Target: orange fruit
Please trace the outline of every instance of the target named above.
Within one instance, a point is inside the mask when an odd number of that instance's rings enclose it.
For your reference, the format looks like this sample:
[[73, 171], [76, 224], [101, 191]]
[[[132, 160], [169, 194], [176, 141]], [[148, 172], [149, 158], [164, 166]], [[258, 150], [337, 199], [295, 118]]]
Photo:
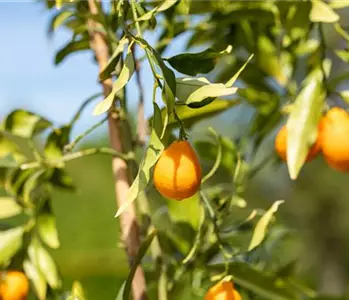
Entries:
[[323, 122], [322, 126], [321, 139], [321, 146], [324, 157], [329, 166], [339, 171], [345, 172], [349, 172], [349, 116], [347, 112], [341, 108], [335, 107], [329, 110], [325, 116]]
[[21, 272], [17, 271], [10, 271], [1, 273], [0, 278], [0, 300], [26, 300], [29, 292], [29, 282], [25, 274]]
[[[285, 161], [287, 160], [287, 129], [285, 124], [280, 130], [277, 135], [275, 139], [275, 149], [281, 159]], [[318, 137], [315, 143], [311, 147], [307, 156], [306, 161], [309, 161], [316, 157], [316, 155], [320, 152], [321, 148], [321, 144], [319, 136]], [[319, 132], [320, 134], [320, 130], [322, 121], [320, 121], [319, 126]]]
[[234, 286], [232, 282], [230, 281], [220, 281], [215, 285], [208, 290], [205, 296], [204, 300], [241, 300], [241, 296], [238, 292], [234, 290]]
[[201, 169], [198, 157], [192, 147], [187, 141], [180, 140], [174, 142], [167, 148], [163, 152], [155, 165], [153, 178], [156, 189], [165, 197], [173, 199], [180, 200], [193, 196], [199, 189], [201, 182]]

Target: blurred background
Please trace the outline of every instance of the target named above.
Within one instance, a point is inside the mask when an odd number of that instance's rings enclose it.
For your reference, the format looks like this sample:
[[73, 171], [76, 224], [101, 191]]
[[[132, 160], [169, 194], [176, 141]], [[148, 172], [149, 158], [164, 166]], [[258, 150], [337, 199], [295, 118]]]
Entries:
[[[81, 52], [72, 55], [57, 67], [53, 63], [55, 52], [66, 43], [70, 35], [67, 30], [61, 29], [53, 36], [48, 36], [48, 23], [51, 15], [42, 4], [29, 1], [0, 1], [0, 120], [14, 108], [21, 108], [35, 112], [51, 119], [58, 125], [68, 122], [82, 102], [90, 96], [100, 91], [97, 79], [98, 70], [90, 53]], [[246, 193], [246, 201], [250, 207], [268, 208], [275, 200], [283, 199], [287, 201], [278, 212], [278, 217], [300, 233], [300, 242], [290, 250], [292, 256], [301, 261], [301, 268], [300, 272], [305, 280], [313, 285], [333, 294], [342, 294], [348, 287], [349, 263], [349, 216], [348, 174], [340, 174], [326, 166], [320, 156], [306, 166], [298, 180], [293, 183], [289, 178], [285, 165], [279, 164], [268, 165], [254, 178]], [[53, 253], [64, 277], [81, 280], [86, 292], [88, 299], [113, 299], [128, 269], [124, 250], [118, 246], [119, 222], [113, 218], [116, 209], [113, 190], [112, 176], [109, 157], [101, 156], [94, 156], [71, 162], [67, 167], [78, 188], [75, 194], [56, 190], [54, 196], [54, 210], [56, 214], [61, 243], [61, 247]], [[209, 123], [220, 133], [233, 137], [246, 131], [251, 117], [251, 109], [246, 105], [241, 105], [214, 119], [199, 123], [191, 131], [190, 139], [195, 140], [203, 136]], [[80, 147], [103, 145], [107, 144], [106, 128], [102, 127], [80, 143]], [[92, 115], [92, 105], [84, 113], [74, 130], [74, 137], [99, 120]], [[150, 118], [152, 82], [147, 81], [149, 69], [143, 68], [142, 77], [145, 92], [146, 116]], [[183, 49], [190, 35], [184, 34], [177, 37], [163, 56], [176, 54]], [[181, 218], [190, 218], [191, 210], [181, 208], [180, 204], [171, 202], [172, 212]], [[135, 107], [138, 97], [134, 76], [127, 91], [131, 100], [131, 109]], [[273, 155], [273, 133], [260, 150], [260, 156]], [[160, 32], [154, 32], [145, 37], [150, 42], [155, 41]], [[338, 65], [337, 71], [342, 71], [343, 66]], [[67, 281], [67, 287], [72, 283]]]

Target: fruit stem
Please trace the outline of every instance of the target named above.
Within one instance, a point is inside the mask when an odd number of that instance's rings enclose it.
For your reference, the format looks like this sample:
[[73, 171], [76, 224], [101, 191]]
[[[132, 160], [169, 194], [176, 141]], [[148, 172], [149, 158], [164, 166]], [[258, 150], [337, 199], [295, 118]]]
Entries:
[[188, 136], [187, 132], [186, 131], [184, 125], [182, 121], [179, 117], [177, 113], [175, 108], [174, 107], [173, 113], [175, 118], [178, 123], [180, 128], [178, 129], [180, 130], [179, 133], [179, 139], [183, 140], [187, 140]]

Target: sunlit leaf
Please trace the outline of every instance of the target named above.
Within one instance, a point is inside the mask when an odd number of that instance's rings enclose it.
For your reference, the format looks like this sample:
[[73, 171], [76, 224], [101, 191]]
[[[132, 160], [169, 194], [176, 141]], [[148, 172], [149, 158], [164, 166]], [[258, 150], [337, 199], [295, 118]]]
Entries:
[[296, 179], [307, 157], [309, 149], [313, 145], [317, 138], [318, 124], [322, 112], [324, 101], [324, 95], [322, 91], [321, 82], [317, 76], [313, 76], [307, 83], [307, 84], [298, 95], [295, 101], [293, 109], [289, 116], [287, 124], [288, 137], [287, 138], [287, 162], [289, 173], [292, 180]]
[[279, 205], [280, 205], [285, 202], [281, 200], [274, 202], [272, 206], [269, 209], [260, 219], [257, 223], [253, 233], [251, 241], [248, 248], [248, 252], [259, 246], [265, 238], [268, 226], [272, 219], [274, 214], [277, 212]]
[[334, 12], [330, 6], [323, 1], [321, 0], [312, 0], [312, 8], [310, 14], [310, 19], [312, 22], [316, 22], [331, 23], [338, 22], [340, 18], [338, 14]]
[[127, 45], [128, 41], [128, 39], [124, 38], [120, 40], [118, 45], [114, 52], [108, 61], [108, 62], [101, 72], [100, 71], [99, 78], [102, 82], [103, 81], [111, 76], [111, 73], [116, 70], [115, 69], [118, 63], [126, 45]]
[[45, 249], [40, 245], [39, 240], [33, 239], [31, 243], [28, 248], [28, 254], [30, 259], [39, 270], [40, 270], [48, 284], [49, 284], [51, 288], [56, 289], [61, 286], [61, 281], [59, 277], [57, 267], [53, 259], [46, 249]]
[[70, 298], [66, 299], [69, 300], [84, 300], [86, 299], [85, 295], [84, 290], [81, 283], [78, 281], [74, 281], [73, 284]]
[[45, 279], [42, 273], [33, 263], [26, 259], [23, 263], [23, 268], [27, 276], [33, 284], [35, 292], [39, 300], [45, 300], [46, 298], [47, 284]]
[[60, 246], [56, 224], [56, 220], [55, 215], [51, 212], [45, 212], [40, 214], [39, 214], [37, 218], [37, 226], [39, 234], [41, 238], [50, 248], [54, 248], [55, 249], [59, 247]]
[[202, 77], [197, 77], [199, 78], [177, 78], [176, 80], [176, 84], [177, 88], [176, 93], [177, 98], [182, 102], [186, 102], [188, 98], [193, 92], [206, 85], [210, 85], [211, 83], [206, 78]]
[[331, 0], [329, 3], [329, 4], [332, 8], [337, 9], [345, 8], [349, 6], [349, 1], [347, 0]]
[[16, 228], [15, 228], [3, 231], [0, 231], [0, 266], [3, 266], [8, 263], [8, 262], [12, 257], [22, 246], [22, 237], [24, 230], [22, 227], [18, 227]]
[[348, 63], [349, 63], [349, 51], [347, 50], [335, 50], [336, 55], [345, 62]]
[[67, 56], [78, 51], [88, 50], [90, 48], [90, 44], [88, 39], [82, 39], [80, 40], [72, 41], [67, 44], [56, 53], [55, 60], [55, 64], [57, 65], [64, 61]]
[[69, 137], [71, 129], [71, 127], [69, 126], [62, 126], [61, 128], [57, 128], [53, 130], [50, 134], [47, 139], [46, 144], [44, 149], [45, 155], [48, 159], [58, 159], [62, 157], [63, 156], [63, 152], [64, 146], [68, 144], [69, 142]]
[[150, 20], [153, 16], [155, 14], [166, 10], [173, 6], [173, 5], [177, 3], [177, 1], [175, 0], [166, 0], [161, 3], [161, 4], [149, 11], [145, 14], [138, 18], [137, 21], [145, 21]]
[[[148, 147], [139, 168], [138, 173], [128, 192], [127, 197], [127, 202], [120, 206], [116, 214], [116, 218], [125, 210], [126, 210], [130, 203], [134, 201], [142, 190], [147, 186], [151, 178], [151, 174], [150, 169], [154, 166], [161, 154], [164, 148], [164, 146], [158, 135], [156, 130], [154, 126], [153, 126]], [[154, 114], [153, 124], [160, 123], [161, 115], [156, 103], [153, 102], [155, 115]]]
[[52, 18], [49, 30], [51, 33], [57, 29], [67, 20], [72, 16], [74, 15], [74, 12], [70, 11], [61, 11], [58, 13]]
[[103, 113], [107, 112], [112, 105], [116, 95], [118, 91], [120, 91], [128, 82], [132, 76], [134, 72], [135, 64], [131, 48], [131, 44], [128, 49], [124, 64], [120, 73], [116, 81], [114, 82], [112, 90], [110, 94], [102, 101], [95, 106], [93, 113], [95, 115], [99, 115]]
[[231, 87], [226, 87], [224, 84], [220, 83], [215, 83], [217, 84], [212, 84], [203, 86], [192, 93], [187, 99], [185, 103], [188, 105], [194, 104], [198, 104], [202, 102], [207, 99], [212, 98], [212, 100], [217, 97], [227, 96], [230, 95], [235, 94], [238, 89], [239, 88]]
[[232, 50], [232, 46], [228, 46], [225, 50], [218, 52], [216, 50], [209, 48], [199, 53], [185, 53], [173, 56], [167, 60], [173, 68], [182, 73], [189, 75], [194, 76], [200, 73], [207, 73], [211, 71], [215, 66], [217, 58], [223, 55], [229, 54]]
[[349, 90], [345, 90], [343, 91], [342, 91], [339, 93], [341, 97], [345, 102], [349, 104]]
[[32, 196], [35, 191], [40, 183], [40, 177], [44, 174], [45, 170], [43, 169], [41, 169], [36, 171], [25, 181], [23, 189], [23, 200], [26, 205], [31, 205], [32, 203]]
[[5, 119], [4, 122], [4, 129], [14, 135], [19, 136], [25, 138], [29, 138], [36, 134], [38, 134], [44, 130], [51, 126], [51, 122], [50, 122], [42, 117], [31, 112], [20, 109], [12, 111]]
[[0, 197], [0, 219], [4, 218], [8, 218], [19, 214], [22, 212], [22, 207], [18, 204], [17, 203], [14, 198], [8, 197]]
[[52, 168], [52, 173], [50, 179], [50, 183], [51, 183], [56, 187], [57, 187], [73, 191], [77, 188], [76, 187], [71, 176], [63, 169], [59, 168], [54, 168], [53, 170]]
[[226, 87], [230, 87], [233, 86], [233, 85], [236, 81], [242, 72], [246, 67], [250, 61], [253, 57], [255, 55], [251, 54], [253, 55], [250, 55], [246, 62], [243, 65], [235, 74], [225, 85]]

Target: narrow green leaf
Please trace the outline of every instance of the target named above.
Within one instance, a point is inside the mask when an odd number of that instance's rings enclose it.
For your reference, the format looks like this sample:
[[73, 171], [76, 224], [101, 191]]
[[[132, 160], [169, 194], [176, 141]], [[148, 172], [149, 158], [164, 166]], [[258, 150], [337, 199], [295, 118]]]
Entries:
[[349, 34], [343, 29], [339, 23], [335, 23], [334, 26], [334, 27], [338, 34], [348, 42], [349, 42]]
[[74, 281], [73, 284], [71, 294], [72, 299], [68, 298], [67, 300], [84, 300], [86, 299], [85, 295], [84, 290], [81, 283], [78, 281]]
[[49, 30], [50, 34], [51, 33], [56, 30], [67, 20], [72, 16], [74, 15], [74, 12], [70, 11], [62, 11], [58, 13], [52, 18]]
[[[164, 148], [164, 146], [157, 133], [157, 129], [153, 126], [151, 134], [149, 144], [144, 157], [140, 165], [137, 175], [128, 192], [127, 197], [127, 201], [124, 205], [120, 206], [115, 216], [118, 217], [122, 212], [126, 210], [130, 203], [131, 203], [137, 198], [139, 194], [148, 184], [151, 178], [151, 174], [150, 169], [154, 166], [161, 154]], [[157, 115], [154, 115], [153, 124], [160, 122], [161, 118], [160, 111], [156, 103], [153, 103], [154, 107], [154, 111]]]
[[54, 129], [49, 135], [46, 141], [45, 147], [44, 150], [45, 156], [49, 159], [56, 160], [54, 159], [59, 159], [63, 156], [63, 152], [64, 146], [68, 144], [69, 142], [69, 138], [71, 130], [71, 126], [62, 126], [62, 127]]
[[23, 202], [28, 205], [32, 205], [32, 194], [40, 183], [40, 176], [44, 175], [45, 169], [41, 169], [32, 174], [26, 181], [24, 184], [23, 191]]
[[335, 9], [339, 9], [344, 8], [349, 6], [349, 1], [347, 0], [331, 0], [329, 3], [330, 6]]
[[338, 22], [340, 18], [338, 14], [332, 10], [332, 8], [327, 4], [321, 0], [312, 0], [312, 8], [310, 14], [310, 19], [312, 22], [316, 22], [331, 23]]
[[22, 207], [19, 205], [17, 203], [14, 198], [8, 197], [0, 197], [0, 219], [12, 217], [21, 213], [22, 211]]
[[193, 92], [206, 85], [210, 85], [212, 83], [203, 77], [199, 77], [197, 78], [177, 78], [176, 81], [176, 87], [177, 85], [176, 91], [176, 95], [178, 99], [182, 102], [186, 102], [188, 98]]
[[335, 50], [336, 55], [345, 62], [348, 63], [349, 63], [349, 52], [346, 48], [346, 50]]
[[29, 138], [36, 134], [38, 134], [51, 126], [51, 122], [50, 122], [42, 117], [31, 112], [19, 109], [13, 111], [5, 118], [4, 123], [4, 129], [14, 135], [19, 136], [25, 138]]
[[220, 83], [215, 83], [217, 84], [212, 84], [203, 86], [195, 91], [191, 94], [190, 95], [186, 101], [186, 105], [194, 104], [198, 104], [205, 101], [206, 99], [220, 97], [235, 94], [238, 89], [239, 88], [226, 87], [224, 84]]
[[116, 95], [118, 91], [120, 91], [128, 82], [132, 76], [134, 72], [135, 64], [133, 57], [133, 55], [131, 49], [131, 44], [128, 48], [128, 49], [124, 64], [117, 80], [114, 82], [113, 87], [111, 92], [104, 100], [99, 103], [98, 103], [93, 112], [94, 115], [99, 115], [103, 113], [107, 112], [112, 105]]
[[171, 66], [181, 73], [193, 76], [195, 76], [200, 73], [207, 73], [211, 71], [215, 66], [217, 58], [224, 55], [231, 53], [232, 48], [233, 47], [229, 45], [225, 50], [219, 52], [213, 49], [209, 48], [199, 53], [186, 53], [177, 55], [167, 59]]
[[137, 21], [147, 21], [151, 19], [156, 13], [164, 11], [168, 9], [178, 2], [175, 0], [166, 0], [161, 3], [161, 4], [149, 11], [145, 14], [138, 18]]
[[349, 90], [345, 90], [343, 91], [342, 91], [339, 93], [341, 97], [345, 102], [349, 104]]
[[125, 283], [125, 287], [124, 287], [122, 299], [124, 300], [128, 300], [130, 296], [132, 281], [138, 266], [139, 265], [140, 265], [142, 259], [146, 253], [152, 242], [156, 234], [156, 230], [153, 230], [144, 240], [141, 245], [136, 257], [135, 258], [131, 267], [131, 269]]
[[255, 55], [253, 54], [252, 53], [244, 64], [237, 72], [225, 85], [227, 87], [231, 87], [235, 83], [239, 76], [246, 67], [253, 57]]
[[[235, 101], [226, 100], [218, 98], [212, 102], [205, 106], [198, 109], [191, 108], [185, 105], [176, 105], [176, 112], [178, 116], [184, 123], [187, 128], [189, 128], [199, 121], [215, 116], [227, 110], [236, 105], [240, 104], [240, 102], [235, 100]], [[167, 125], [171, 128], [178, 127], [178, 123], [174, 116], [171, 116]], [[163, 119], [167, 111], [164, 109], [162, 109], [161, 112]], [[150, 121], [153, 119], [151, 117]]]
[[82, 40], [72, 41], [67, 44], [56, 53], [54, 64], [57, 65], [63, 62], [69, 55], [78, 51], [81, 51], [90, 49], [90, 47], [89, 40], [87, 39], [80, 39]]
[[25, 260], [23, 263], [23, 268], [27, 276], [33, 284], [35, 292], [38, 298], [38, 300], [44, 300], [46, 299], [47, 285], [46, 281], [43, 275], [39, 269], [31, 262], [29, 260]]
[[37, 239], [33, 239], [31, 243], [28, 248], [28, 254], [30, 259], [39, 270], [40, 270], [48, 284], [49, 284], [51, 288], [56, 289], [60, 288], [61, 284], [61, 281], [59, 277], [57, 267], [53, 259], [46, 249], [44, 249]]
[[128, 41], [128, 39], [124, 38], [120, 40], [119, 43], [114, 52], [110, 58], [108, 62], [101, 72], [100, 71], [99, 77], [100, 81], [103, 81], [110, 77], [112, 72], [114, 71], [118, 63], [126, 45], [127, 45]]
[[210, 133], [214, 136], [216, 140], [218, 145], [217, 150], [217, 154], [215, 162], [211, 169], [202, 179], [202, 183], [206, 182], [207, 180], [213, 176], [219, 167], [221, 163], [222, 159], [222, 145], [221, 138], [214, 129], [210, 127], [209, 129]]
[[39, 234], [42, 240], [50, 247], [54, 249], [58, 248], [60, 246], [56, 224], [56, 220], [54, 215], [53, 213], [45, 212], [46, 213], [41, 213], [37, 218], [37, 226]]
[[306, 159], [309, 150], [313, 143], [316, 141], [318, 128], [318, 124], [322, 111], [324, 103], [324, 95], [322, 91], [321, 83], [318, 77], [314, 76], [307, 79], [307, 83], [295, 100], [294, 107], [289, 116], [287, 124], [288, 137], [287, 138], [287, 163], [290, 176], [291, 179], [296, 179]]
[[16, 252], [22, 247], [22, 238], [24, 230], [23, 227], [18, 227], [4, 231], [0, 231], [0, 266], [5, 266]]
[[267, 228], [272, 219], [273, 215], [277, 212], [279, 206], [283, 203], [284, 203], [283, 199], [278, 201], [274, 202], [272, 206], [269, 209], [260, 219], [257, 223], [253, 233], [251, 241], [249, 245], [248, 251], [250, 251], [254, 249], [260, 245], [264, 239], [266, 235]]
[[77, 188], [76, 187], [71, 176], [65, 171], [65, 169], [58, 168], [54, 168], [53, 170], [52, 168], [52, 174], [50, 178], [50, 183], [51, 183], [56, 187], [57, 187], [71, 191], [73, 191]]

